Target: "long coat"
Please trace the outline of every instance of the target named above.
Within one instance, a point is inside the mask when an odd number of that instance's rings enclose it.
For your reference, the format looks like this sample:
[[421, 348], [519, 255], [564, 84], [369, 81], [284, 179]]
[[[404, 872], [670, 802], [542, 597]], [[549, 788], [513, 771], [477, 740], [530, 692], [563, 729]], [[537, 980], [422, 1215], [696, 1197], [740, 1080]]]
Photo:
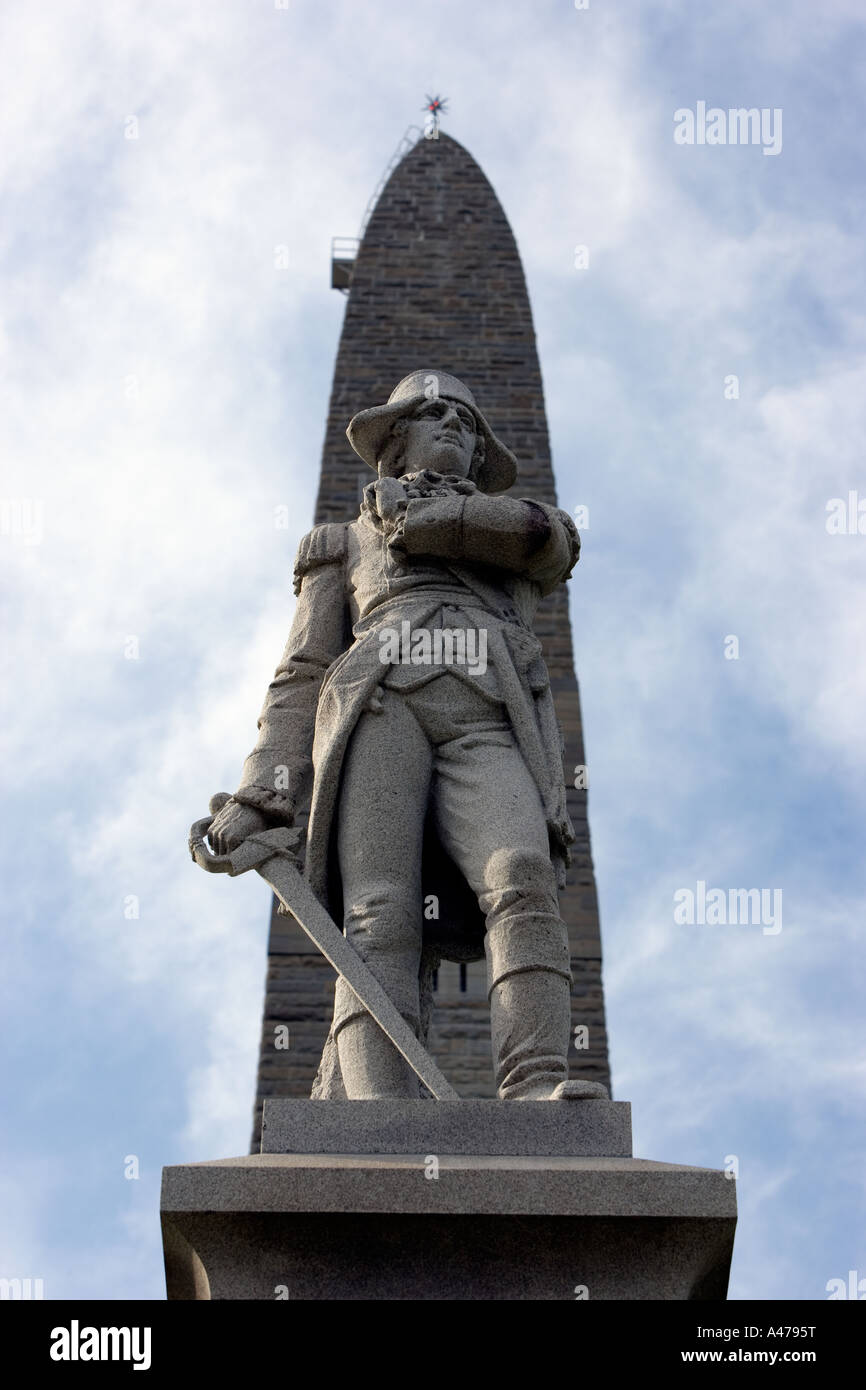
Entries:
[[[552, 862], [563, 887], [574, 834], [566, 809], [561, 737], [541, 647], [530, 627], [540, 598], [569, 576], [580, 550], [572, 518], [557, 508], [524, 499], [490, 497], [466, 483], [411, 500], [399, 522], [389, 530], [367, 505], [354, 523], [318, 525], [301, 541], [295, 567], [296, 611], [289, 638], [260, 715], [258, 744], [246, 761], [235, 799], [266, 812], [276, 824], [297, 822], [309, 804], [305, 872], [314, 891], [338, 922], [342, 920], [342, 899], [334, 832], [342, 771], [356, 723], [383, 679], [378, 632], [410, 611], [415, 631], [439, 611], [445, 587], [473, 626], [487, 630], [488, 656], [519, 747], [537, 785], [546, 816]], [[483, 925], [474, 895], [431, 836], [425, 844], [425, 877], [436, 878], [440, 920], [425, 925], [426, 969], [440, 957], [463, 960], [483, 957]]]

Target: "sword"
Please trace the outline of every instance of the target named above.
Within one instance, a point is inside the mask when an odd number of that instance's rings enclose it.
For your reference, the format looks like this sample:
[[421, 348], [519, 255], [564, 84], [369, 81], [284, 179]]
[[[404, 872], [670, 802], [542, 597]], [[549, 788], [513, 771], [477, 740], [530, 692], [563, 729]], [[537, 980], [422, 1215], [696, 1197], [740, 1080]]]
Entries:
[[290, 914], [338, 973], [343, 977], [361, 1002], [428, 1089], [437, 1100], [460, 1100], [458, 1096], [377, 980], [320, 903], [298, 868], [296, 854], [302, 835], [301, 830], [293, 827], [279, 827], [248, 836], [230, 855], [217, 855], [211, 851], [206, 839], [213, 818], [228, 798], [227, 794], [217, 794], [210, 801], [211, 816], [195, 821], [190, 831], [189, 848], [194, 862], [208, 872], [223, 872], [233, 877], [254, 868], [276, 893], [285, 911]]

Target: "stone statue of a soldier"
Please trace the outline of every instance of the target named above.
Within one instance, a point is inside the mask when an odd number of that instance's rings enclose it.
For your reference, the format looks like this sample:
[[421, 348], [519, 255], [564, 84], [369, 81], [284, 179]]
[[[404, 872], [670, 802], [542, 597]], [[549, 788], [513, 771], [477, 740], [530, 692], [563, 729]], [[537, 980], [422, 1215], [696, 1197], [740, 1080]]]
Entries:
[[[495, 436], [464, 383], [442, 372], [414, 371], [398, 384], [387, 403], [356, 414], [346, 432], [355, 451], [377, 472], [353, 523], [317, 525], [301, 542], [295, 566], [297, 609], [288, 642], [260, 715], [258, 744], [245, 763], [241, 784], [210, 827], [211, 843], [223, 855], [266, 827], [291, 824], [310, 804], [305, 871], [311, 886], [417, 1035], [426, 1036], [431, 971], [442, 958], [464, 961], [486, 957], [496, 1082], [501, 1099], [570, 1099], [607, 1096], [599, 1084], [567, 1081], [571, 978], [567, 931], [557, 908], [574, 833], [566, 811], [561, 739], [541, 647], [530, 626], [539, 600], [569, 576], [578, 556], [579, 540], [569, 514], [549, 505], [499, 495], [515, 482], [517, 461]], [[418, 1096], [417, 1077], [341, 976], [337, 981], [333, 1022], [313, 1096], [357, 1099]]]

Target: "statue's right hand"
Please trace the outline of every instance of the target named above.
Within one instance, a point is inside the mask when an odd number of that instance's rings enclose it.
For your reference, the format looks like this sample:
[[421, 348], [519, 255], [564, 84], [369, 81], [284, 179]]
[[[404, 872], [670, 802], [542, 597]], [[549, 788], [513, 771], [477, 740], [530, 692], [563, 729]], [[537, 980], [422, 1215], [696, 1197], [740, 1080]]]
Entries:
[[381, 521], [386, 528], [392, 527], [406, 511], [408, 500], [406, 492], [401, 482], [395, 478], [387, 476], [365, 487], [365, 496], [368, 506]]
[[208, 832], [208, 838], [214, 851], [222, 856], [231, 853], [247, 838], [251, 835], [267, 829], [271, 823], [262, 812], [237, 802], [233, 798], [229, 798], [214, 818]]

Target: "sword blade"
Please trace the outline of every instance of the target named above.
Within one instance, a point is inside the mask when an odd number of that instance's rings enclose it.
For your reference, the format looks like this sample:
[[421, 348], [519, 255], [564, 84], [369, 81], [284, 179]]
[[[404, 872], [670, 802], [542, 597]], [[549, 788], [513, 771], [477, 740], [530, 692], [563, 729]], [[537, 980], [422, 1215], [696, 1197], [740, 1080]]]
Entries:
[[436, 1099], [457, 1101], [459, 1097], [415, 1035], [381, 985], [316, 898], [308, 884], [292, 861], [281, 855], [275, 855], [256, 867], [258, 873], [274, 890], [282, 903], [337, 972], [345, 979], [364, 1006]]

